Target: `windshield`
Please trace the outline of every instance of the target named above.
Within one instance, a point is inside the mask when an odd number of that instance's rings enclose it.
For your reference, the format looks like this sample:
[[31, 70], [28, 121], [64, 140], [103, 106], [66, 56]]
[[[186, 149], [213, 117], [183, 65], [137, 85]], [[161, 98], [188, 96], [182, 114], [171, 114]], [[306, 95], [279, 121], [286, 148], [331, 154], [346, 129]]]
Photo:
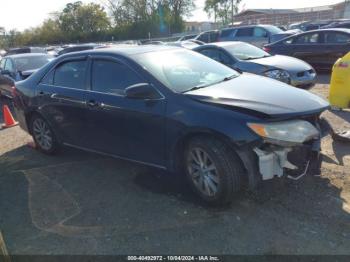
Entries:
[[14, 60], [18, 71], [25, 71], [37, 69], [43, 66], [54, 58], [53, 56], [47, 55], [41, 55], [39, 56], [32, 56], [16, 58]]
[[261, 58], [265, 57], [270, 56], [270, 54], [259, 48], [250, 44], [242, 43], [238, 44], [236, 43], [234, 44], [229, 46], [225, 46], [225, 50], [227, 51], [237, 59], [240, 60], [247, 60]]
[[134, 59], [161, 82], [172, 90], [179, 93], [185, 92], [197, 87], [202, 87], [209, 86], [239, 75], [239, 73], [209, 58], [197, 53], [183, 49], [177, 49], [171, 50], [144, 53], [142, 54], [134, 55]]

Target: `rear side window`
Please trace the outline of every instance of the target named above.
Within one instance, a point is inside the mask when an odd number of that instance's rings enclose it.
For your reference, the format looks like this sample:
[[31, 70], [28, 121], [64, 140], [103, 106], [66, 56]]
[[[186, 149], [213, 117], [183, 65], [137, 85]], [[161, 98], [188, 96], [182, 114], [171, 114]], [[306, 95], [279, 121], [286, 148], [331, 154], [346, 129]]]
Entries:
[[328, 32], [330, 33], [325, 33], [325, 43], [332, 44], [341, 44], [348, 43], [350, 40], [350, 39], [349, 35], [344, 34], [340, 33], [332, 32]]
[[267, 31], [264, 29], [259, 27], [255, 27], [257, 28], [254, 28], [254, 34], [253, 32], [254, 37], [267, 37], [268, 35]]
[[122, 64], [113, 61], [103, 60], [94, 60], [92, 70], [92, 90], [100, 92], [120, 95], [124, 95], [124, 90], [128, 87], [132, 85], [145, 82], [132, 70], [128, 67]]
[[241, 28], [240, 30], [239, 28], [236, 34], [237, 37], [249, 37], [253, 36], [253, 33], [254, 29], [252, 28]]
[[213, 32], [209, 34], [209, 41], [212, 42], [216, 42], [218, 37], [218, 33], [217, 32]]
[[235, 30], [229, 29], [225, 30], [222, 30], [221, 33], [221, 37], [224, 38], [228, 37], [233, 36], [233, 34]]
[[198, 39], [199, 40], [203, 42], [208, 43], [209, 41], [209, 34], [207, 33], [200, 35]]
[[319, 38], [319, 34], [317, 33], [313, 33], [311, 34], [306, 34], [296, 38], [297, 39], [293, 42], [296, 44], [311, 44], [318, 43]]
[[205, 49], [199, 52], [204, 55], [221, 63], [225, 64], [229, 64], [231, 63], [231, 59], [225, 53], [220, 50], [214, 49]]
[[53, 82], [55, 86], [68, 87], [68, 88], [81, 89], [85, 89], [85, 80], [87, 68], [87, 61], [85, 60], [74, 60], [76, 61], [71, 61], [62, 63], [55, 69]]

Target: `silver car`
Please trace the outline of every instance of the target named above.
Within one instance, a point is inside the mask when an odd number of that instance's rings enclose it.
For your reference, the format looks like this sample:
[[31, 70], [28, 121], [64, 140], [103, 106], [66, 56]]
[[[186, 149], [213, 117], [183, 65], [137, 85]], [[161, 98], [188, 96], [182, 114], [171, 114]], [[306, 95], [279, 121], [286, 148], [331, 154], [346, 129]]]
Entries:
[[252, 73], [272, 78], [300, 88], [310, 88], [315, 84], [316, 76], [316, 72], [312, 66], [301, 60], [292, 57], [280, 55], [271, 55], [258, 47], [242, 42], [218, 42], [200, 46], [193, 49], [193, 50], [213, 59], [219, 62], [239, 71]]

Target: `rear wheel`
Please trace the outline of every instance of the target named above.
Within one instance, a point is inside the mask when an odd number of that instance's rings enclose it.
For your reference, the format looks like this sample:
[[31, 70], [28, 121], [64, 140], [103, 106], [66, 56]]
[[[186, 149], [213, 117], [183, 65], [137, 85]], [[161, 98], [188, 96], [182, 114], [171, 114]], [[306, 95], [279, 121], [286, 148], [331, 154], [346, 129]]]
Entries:
[[31, 119], [31, 127], [32, 135], [38, 149], [42, 152], [48, 154], [52, 154], [56, 152], [58, 148], [58, 144], [54, 134], [51, 128], [47, 122], [47, 121], [42, 118], [42, 117], [38, 115], [34, 115]]
[[232, 201], [234, 193], [238, 191], [241, 187], [242, 166], [238, 158], [231, 149], [223, 142], [214, 138], [208, 137], [200, 137], [192, 140], [189, 143], [185, 153], [185, 165], [187, 178], [195, 192], [206, 202], [213, 205], [225, 205]]

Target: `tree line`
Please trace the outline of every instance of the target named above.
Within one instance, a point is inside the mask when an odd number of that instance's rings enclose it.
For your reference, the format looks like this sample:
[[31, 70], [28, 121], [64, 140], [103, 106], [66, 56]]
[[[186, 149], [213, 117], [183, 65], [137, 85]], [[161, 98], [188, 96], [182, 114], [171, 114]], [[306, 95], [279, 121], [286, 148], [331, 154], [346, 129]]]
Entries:
[[22, 32], [11, 30], [7, 32], [5, 36], [0, 39], [0, 46], [7, 47], [35, 45], [49, 45], [69, 43], [97, 42], [104, 41], [134, 39], [144, 39], [150, 37], [156, 37], [167, 36], [176, 33], [182, 32], [184, 28], [184, 17], [190, 14], [195, 6], [193, 0], [105, 0], [104, 4], [89, 3], [85, 4], [80, 1], [67, 4], [64, 9], [53, 14], [38, 27], [27, 29]]
[[[0, 28], [0, 47], [5, 48], [17, 46], [42, 45], [50, 45], [70, 43], [76, 43], [141, 39], [169, 36], [175, 33], [183, 32], [184, 28], [184, 18], [190, 15], [195, 7], [194, 0], [101, 0], [101, 4], [97, 4], [92, 2], [84, 4], [80, 1], [68, 3], [63, 10], [54, 13], [38, 27], [27, 29], [22, 32], [12, 30], [5, 32], [4, 28]], [[206, 0], [204, 10], [210, 17], [214, 17], [214, 20], [222, 25], [226, 25], [233, 21], [233, 15], [237, 12], [239, 4], [242, 0]]]

